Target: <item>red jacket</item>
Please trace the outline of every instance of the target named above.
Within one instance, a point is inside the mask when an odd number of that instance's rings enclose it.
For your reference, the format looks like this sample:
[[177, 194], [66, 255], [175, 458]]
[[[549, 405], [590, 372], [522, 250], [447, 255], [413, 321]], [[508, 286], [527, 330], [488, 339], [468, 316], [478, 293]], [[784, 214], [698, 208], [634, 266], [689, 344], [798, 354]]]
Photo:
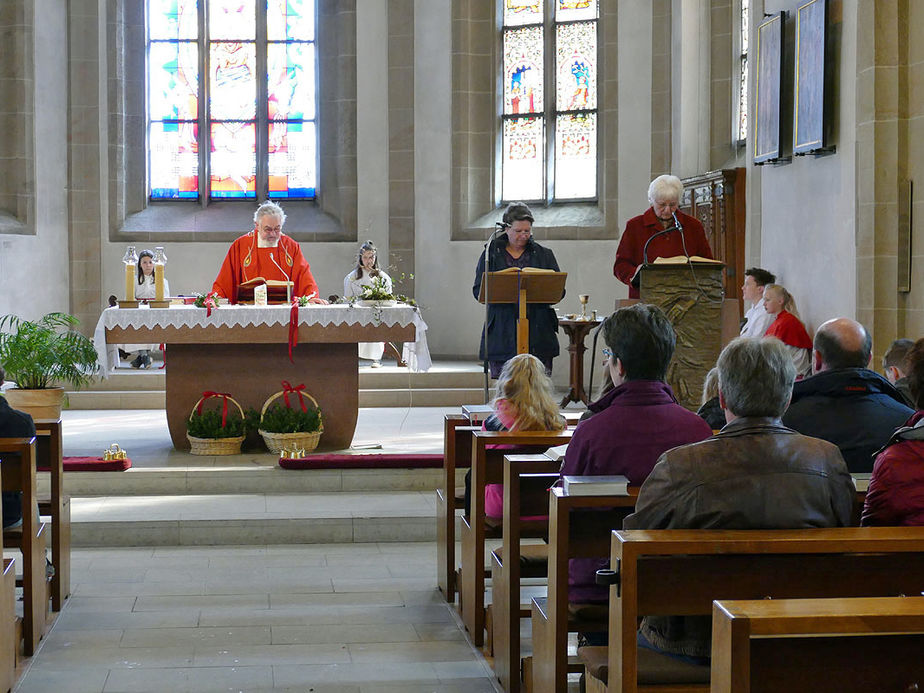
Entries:
[[912, 415], [904, 427], [898, 430], [878, 455], [874, 465], [861, 520], [861, 525], [898, 526], [915, 526], [924, 525], [924, 409]]
[[[643, 252], [646, 241], [653, 235], [662, 229], [661, 224], [650, 206], [643, 214], [630, 219], [627, 223], [616, 253], [614, 265], [614, 276], [629, 286], [629, 298], [639, 298], [639, 290], [630, 284], [638, 266], [644, 262]], [[684, 242], [688, 256], [699, 256], [712, 259], [713, 257], [703, 226], [698, 220], [678, 210], [677, 217], [682, 227], [683, 243], [681, 239], [681, 234], [676, 232], [666, 233], [653, 240], [648, 248], [648, 261], [652, 262], [657, 258], [684, 255]]]

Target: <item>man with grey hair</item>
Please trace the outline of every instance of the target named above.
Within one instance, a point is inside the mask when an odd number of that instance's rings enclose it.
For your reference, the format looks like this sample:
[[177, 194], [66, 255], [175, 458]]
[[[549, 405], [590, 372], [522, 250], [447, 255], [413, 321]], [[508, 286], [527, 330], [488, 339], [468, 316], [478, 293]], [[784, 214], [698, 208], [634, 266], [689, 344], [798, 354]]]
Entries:
[[678, 210], [684, 186], [678, 177], [671, 175], [660, 175], [651, 182], [648, 192], [649, 209], [628, 221], [617, 250], [614, 265], [614, 276], [629, 286], [629, 298], [639, 298], [637, 272], [645, 261], [644, 252], [646, 243], [651, 239], [647, 252], [647, 261], [652, 262], [658, 257], [688, 256], [713, 257], [703, 226], [697, 219]]
[[872, 471], [874, 455], [913, 413], [901, 394], [882, 376], [868, 368], [871, 359], [872, 341], [868, 331], [857, 321], [846, 318], [835, 318], [822, 324], [816, 332], [813, 341], [812, 363], [813, 375], [796, 383], [793, 389], [792, 403], [782, 418], [786, 425], [804, 434], [818, 437], [838, 445], [851, 473], [867, 473]]
[[[625, 518], [624, 529], [788, 529], [848, 526], [856, 490], [839, 450], [831, 443], [799, 434], [781, 424], [780, 417], [789, 403], [796, 371], [782, 343], [772, 337], [759, 340], [738, 337], [723, 350], [718, 361], [719, 398], [728, 423], [719, 433], [704, 441], [664, 452], [640, 491], [635, 513]], [[639, 631], [639, 645], [694, 663], [705, 664], [710, 654], [710, 621], [709, 617], [646, 616]]]
[[274, 202], [268, 201], [260, 205], [254, 213], [254, 229], [235, 240], [231, 245], [212, 288], [218, 295], [229, 299], [231, 303], [237, 303], [240, 285], [257, 278], [278, 281], [289, 281], [293, 283], [292, 296], [308, 296], [310, 303], [327, 304], [326, 300], [320, 298], [318, 287], [298, 243], [293, 239], [281, 232], [286, 216], [281, 207]]

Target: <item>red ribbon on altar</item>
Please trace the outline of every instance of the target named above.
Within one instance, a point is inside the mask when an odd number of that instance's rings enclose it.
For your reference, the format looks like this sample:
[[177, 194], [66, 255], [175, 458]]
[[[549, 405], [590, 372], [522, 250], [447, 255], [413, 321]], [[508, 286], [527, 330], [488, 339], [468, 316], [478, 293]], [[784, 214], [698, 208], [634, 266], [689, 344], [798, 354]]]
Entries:
[[298, 325], [299, 307], [297, 298], [293, 300], [290, 312], [288, 339], [288, 351], [290, 362], [295, 363], [292, 354], [293, 347], [297, 346], [298, 342]]
[[307, 409], [303, 400], [303, 396], [301, 391], [305, 390], [305, 385], [301, 384], [294, 388], [289, 382], [285, 380], [281, 382], [283, 389], [283, 396], [287, 408], [291, 408], [289, 400], [289, 394], [293, 393], [297, 395], [302, 411], [306, 413]]
[[159, 369], [165, 369], [167, 360], [166, 347], [163, 343], [159, 345], [159, 348], [162, 352], [163, 358], [163, 362]]
[[203, 391], [203, 392], [197, 407], [197, 414], [201, 415], [203, 405], [207, 399], [215, 397], [222, 397], [222, 428], [226, 427], [227, 414], [229, 393], [224, 393], [212, 391]]

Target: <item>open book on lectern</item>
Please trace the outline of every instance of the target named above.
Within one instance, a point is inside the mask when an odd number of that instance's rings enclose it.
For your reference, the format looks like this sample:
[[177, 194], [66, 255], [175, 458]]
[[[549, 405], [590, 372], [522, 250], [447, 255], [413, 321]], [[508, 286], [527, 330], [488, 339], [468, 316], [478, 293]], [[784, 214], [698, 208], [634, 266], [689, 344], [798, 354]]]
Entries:
[[696, 262], [698, 264], [724, 264], [720, 261], [695, 255], [689, 257], [682, 255], [667, 257], [659, 257], [647, 264], [639, 264], [630, 282], [632, 286], [638, 288], [640, 281], [640, 273], [643, 268], [653, 265], [678, 265]]

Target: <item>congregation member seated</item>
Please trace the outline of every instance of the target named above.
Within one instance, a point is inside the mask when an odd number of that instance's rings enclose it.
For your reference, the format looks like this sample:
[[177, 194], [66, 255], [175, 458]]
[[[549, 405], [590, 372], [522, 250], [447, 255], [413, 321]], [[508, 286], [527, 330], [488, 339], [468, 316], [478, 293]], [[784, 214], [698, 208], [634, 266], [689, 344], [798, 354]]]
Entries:
[[[559, 407], [553, 395], [554, 387], [542, 361], [530, 354], [519, 354], [505, 363], [497, 380], [493, 404], [494, 412], [483, 422], [483, 429], [491, 431], [563, 431], [566, 427], [566, 420], [560, 415]], [[503, 519], [503, 484], [486, 484], [485, 489], [485, 514], [490, 518]], [[465, 514], [469, 514], [471, 474], [470, 469], [465, 478]]]
[[866, 496], [861, 524], [895, 526], [924, 525], [924, 339], [919, 339], [905, 357], [906, 378], [917, 409], [904, 425], [895, 432], [876, 458]]
[[696, 413], [707, 422], [713, 430], [718, 430], [725, 426], [725, 422], [724, 412], [719, 402], [718, 393], [718, 370], [714, 367], [708, 372], [703, 385], [703, 390], [700, 409]]
[[776, 279], [775, 275], [764, 269], [758, 268], [748, 268], [745, 272], [745, 279], [742, 286], [742, 295], [744, 300], [751, 303], [751, 308], [744, 314], [744, 321], [739, 335], [745, 337], [760, 338], [765, 334], [770, 325], [774, 321], [774, 317], [765, 311], [764, 302], [764, 290], [767, 285], [775, 283]]
[[815, 333], [812, 352], [813, 375], [795, 384], [791, 404], [783, 417], [784, 424], [804, 434], [821, 438], [838, 445], [851, 473], [867, 473], [872, 470], [874, 454], [913, 413], [897, 390], [883, 377], [868, 368], [871, 356], [872, 340], [866, 329], [859, 323], [849, 318], [835, 318], [822, 324]]
[[273, 281], [293, 281], [292, 296], [310, 296], [310, 303], [327, 304], [327, 300], [320, 298], [318, 288], [297, 241], [281, 232], [287, 216], [280, 206], [273, 202], [265, 202], [258, 207], [254, 214], [254, 229], [232, 243], [212, 288], [220, 296], [229, 299], [231, 303], [238, 303], [238, 290], [241, 284], [257, 278]]
[[[660, 455], [670, 448], [708, 438], [712, 432], [710, 426], [701, 418], [678, 404], [670, 387], [664, 380], [676, 344], [676, 334], [665, 314], [658, 307], [639, 303], [618, 310], [606, 318], [602, 327], [610, 375], [615, 387], [600, 399], [589, 404], [594, 416], [578, 425], [569, 444], [560, 473], [562, 477], [578, 475], [625, 475], [631, 485], [638, 486], [645, 480]], [[581, 603], [608, 603], [608, 589], [595, 584], [596, 570], [607, 565], [607, 559], [572, 559], [569, 568], [569, 601]]]
[[777, 338], [785, 345], [796, 369], [796, 373], [799, 378], [809, 375], [811, 371], [811, 357], [812, 341], [803, 324], [799, 318], [794, 299], [787, 289], [777, 284], [768, 284], [764, 289], [764, 304], [765, 310], [773, 319], [764, 336]]
[[[718, 360], [719, 398], [728, 423], [719, 433], [704, 441], [675, 448], [664, 453], [641, 488], [634, 513], [624, 520], [623, 529], [791, 529], [845, 526], [850, 522], [855, 488], [837, 446], [822, 440], [801, 435], [783, 425], [780, 418], [790, 400], [796, 371], [781, 342], [770, 339], [758, 340], [738, 337], [723, 349]], [[677, 616], [645, 616], [638, 634], [639, 645], [697, 664], [707, 664], [711, 645], [711, 619], [707, 617]]]
[[[5, 397], [0, 396], [0, 438], [28, 438], [36, 435], [36, 429], [30, 414], [11, 408]], [[2, 525], [4, 529], [19, 526], [22, 522], [22, 508], [21, 491], [2, 492]], [[4, 385], [5, 372], [0, 365], [0, 386]]]
[[883, 358], [883, 367], [886, 379], [902, 394], [907, 404], [912, 407], [916, 406], [914, 399], [910, 391], [907, 376], [908, 367], [906, 358], [908, 353], [914, 345], [914, 340], [904, 338], [893, 341]]

